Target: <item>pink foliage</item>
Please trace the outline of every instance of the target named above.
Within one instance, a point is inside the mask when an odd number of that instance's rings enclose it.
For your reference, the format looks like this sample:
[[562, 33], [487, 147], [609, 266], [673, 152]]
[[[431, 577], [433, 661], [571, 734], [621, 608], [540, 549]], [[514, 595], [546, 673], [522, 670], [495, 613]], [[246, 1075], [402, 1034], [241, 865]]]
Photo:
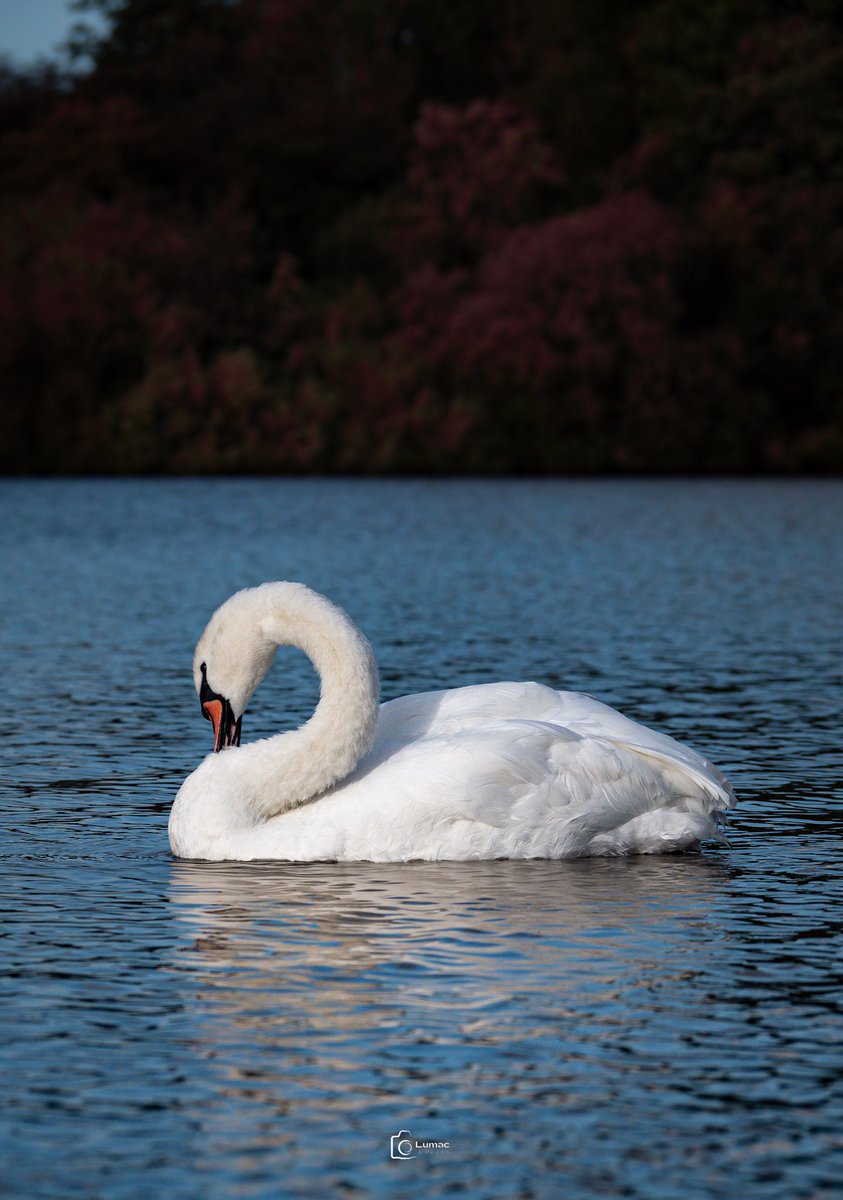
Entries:
[[564, 178], [549, 147], [541, 140], [535, 120], [505, 100], [477, 100], [461, 109], [431, 103], [424, 105], [414, 130], [414, 146], [409, 174], [413, 223], [405, 232], [409, 245], [429, 252], [458, 242], [470, 251], [481, 251], [493, 244], [502, 231], [524, 218], [539, 185], [559, 186]]
[[676, 310], [669, 273], [678, 247], [678, 233], [669, 215], [644, 193], [630, 193], [593, 208], [513, 231], [482, 259], [471, 282], [458, 289], [456, 280], [426, 269], [408, 281], [399, 299], [407, 340], [417, 344], [422, 330], [431, 338], [429, 353], [437, 362], [482, 387], [518, 384], [540, 390], [563, 384], [581, 394], [600, 392], [615, 371], [629, 376], [636, 371], [652, 373], [665, 358], [668, 332]]

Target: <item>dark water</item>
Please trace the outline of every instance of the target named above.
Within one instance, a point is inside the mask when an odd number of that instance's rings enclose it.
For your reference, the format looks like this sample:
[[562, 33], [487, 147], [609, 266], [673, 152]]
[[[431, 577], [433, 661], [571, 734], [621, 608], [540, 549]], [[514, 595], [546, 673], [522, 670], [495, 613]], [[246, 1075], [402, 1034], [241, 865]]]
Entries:
[[[831, 482], [8, 482], [1, 485], [3, 772], [2, 1110], [4, 1163], [0, 1190], [19, 1197], [264, 1197], [312, 1195], [571, 1197], [840, 1197], [843, 1138], [840, 636], [843, 601], [843, 485]], [[165, 841], [168, 804], [209, 744], [189, 677], [192, 646], [212, 608], [238, 587], [273, 578], [302, 579], [345, 605], [371, 637], [380, 658], [385, 695], [512, 676], [586, 690], [702, 749], [731, 775], [740, 797], [728, 848], [666, 859], [385, 866], [173, 863]], [[285, 654], [247, 715], [246, 737], [298, 723], [315, 703], [316, 687], [303, 656]], [[450, 1146], [391, 1161], [391, 1134]]]

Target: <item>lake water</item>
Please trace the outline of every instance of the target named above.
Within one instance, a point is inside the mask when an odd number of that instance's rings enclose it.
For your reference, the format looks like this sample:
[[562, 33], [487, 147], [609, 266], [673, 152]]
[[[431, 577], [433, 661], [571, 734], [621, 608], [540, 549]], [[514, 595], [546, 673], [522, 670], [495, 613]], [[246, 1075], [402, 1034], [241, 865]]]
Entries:
[[[843, 484], [829, 481], [7, 481], [0, 484], [4, 709], [2, 781], [3, 977], [0, 1007], [4, 1163], [0, 1191], [19, 1198], [373, 1196], [768, 1198], [823, 1200], [843, 1194], [843, 986], [840, 701], [843, 600]], [[181, 780], [210, 748], [190, 679], [191, 649], [213, 608], [237, 588], [273, 578], [302, 579], [344, 605], [373, 640], [381, 665], [384, 695], [503, 678], [529, 679], [587, 691], [701, 749], [729, 774], [739, 794], [728, 846], [676, 857], [564, 862], [379, 865], [192, 864], [172, 861], [165, 836], [168, 808]], [[284, 652], [246, 717], [244, 740], [298, 724], [316, 703], [317, 686], [302, 655]], [[404, 1131], [414, 1140], [450, 1143], [403, 1161], [390, 1159], [390, 1137]]]

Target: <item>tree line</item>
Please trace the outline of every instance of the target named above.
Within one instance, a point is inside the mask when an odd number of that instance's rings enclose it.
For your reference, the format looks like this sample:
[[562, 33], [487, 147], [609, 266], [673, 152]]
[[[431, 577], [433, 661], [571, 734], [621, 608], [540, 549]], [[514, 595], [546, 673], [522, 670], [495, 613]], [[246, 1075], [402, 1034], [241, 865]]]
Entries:
[[78, 28], [68, 48], [77, 65], [0, 69], [0, 468], [7, 472], [575, 472], [838, 471], [843, 465], [843, 45], [833, 0], [712, 0], [704, 6], [689, 0], [319, 0], [76, 0], [105, 20]]

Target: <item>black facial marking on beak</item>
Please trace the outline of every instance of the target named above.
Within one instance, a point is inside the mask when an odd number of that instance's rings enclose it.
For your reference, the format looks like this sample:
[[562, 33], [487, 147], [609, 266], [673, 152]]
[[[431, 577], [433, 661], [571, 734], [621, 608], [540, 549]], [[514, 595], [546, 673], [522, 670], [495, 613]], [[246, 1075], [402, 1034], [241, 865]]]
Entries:
[[227, 747], [240, 745], [242, 716], [235, 720], [233, 710], [228, 699], [213, 691], [207, 681], [207, 666], [203, 662], [200, 669], [202, 677], [199, 696], [202, 715], [211, 722], [214, 730], [214, 752], [218, 752]]

